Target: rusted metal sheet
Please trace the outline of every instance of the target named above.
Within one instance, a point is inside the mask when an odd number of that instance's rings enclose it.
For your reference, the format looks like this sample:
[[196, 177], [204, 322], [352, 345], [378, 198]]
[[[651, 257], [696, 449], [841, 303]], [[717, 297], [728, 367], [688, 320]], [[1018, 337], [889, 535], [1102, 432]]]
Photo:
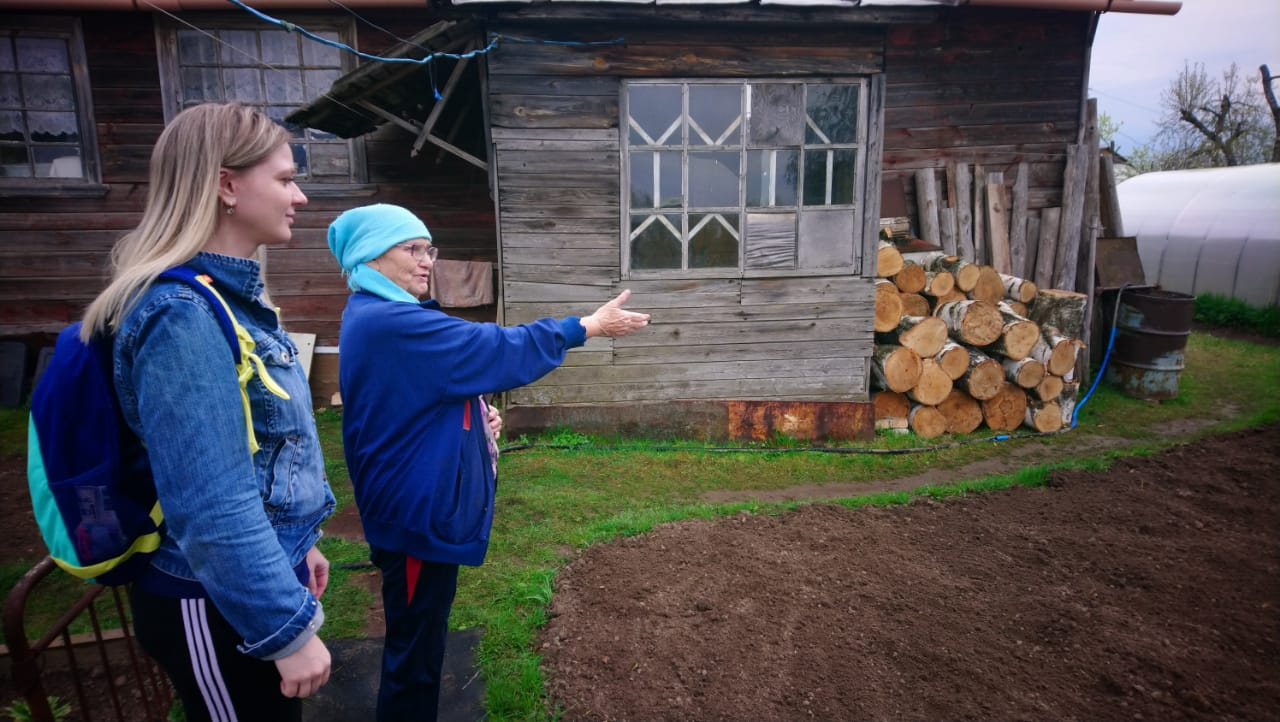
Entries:
[[729, 437], [735, 440], [766, 440], [776, 435], [807, 441], [824, 441], [830, 439], [868, 439], [874, 437], [874, 408], [870, 403], [853, 402], [786, 401], [728, 401]]
[[868, 439], [874, 437], [874, 407], [869, 403], [855, 402], [785, 401], [687, 401], [629, 404], [534, 406], [511, 406], [504, 413], [504, 426], [508, 437], [566, 427], [582, 433], [601, 435], [646, 436], [675, 436], [688, 439], [762, 441], [778, 435], [809, 441]]
[[1146, 400], [1162, 400], [1177, 397], [1180, 375], [1184, 367], [1185, 348], [1193, 317], [1195, 297], [1187, 294], [1154, 289], [1122, 292], [1115, 327], [1115, 340], [1107, 370], [1107, 380], [1116, 385], [1127, 395]]

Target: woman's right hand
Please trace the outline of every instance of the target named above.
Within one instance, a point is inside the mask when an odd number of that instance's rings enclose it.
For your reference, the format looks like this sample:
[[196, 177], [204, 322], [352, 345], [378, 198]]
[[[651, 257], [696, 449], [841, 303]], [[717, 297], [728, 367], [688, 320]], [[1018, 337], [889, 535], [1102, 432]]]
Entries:
[[331, 657], [325, 645], [318, 636], [313, 636], [299, 650], [283, 658], [274, 661], [281, 676], [281, 693], [286, 697], [295, 697], [304, 698], [314, 693], [328, 681], [330, 673]]
[[630, 297], [630, 289], [621, 292], [618, 296], [599, 308], [589, 316], [580, 320], [589, 338], [598, 335], [613, 337], [625, 336], [647, 325], [650, 318], [649, 314], [633, 312], [622, 309], [621, 305]]

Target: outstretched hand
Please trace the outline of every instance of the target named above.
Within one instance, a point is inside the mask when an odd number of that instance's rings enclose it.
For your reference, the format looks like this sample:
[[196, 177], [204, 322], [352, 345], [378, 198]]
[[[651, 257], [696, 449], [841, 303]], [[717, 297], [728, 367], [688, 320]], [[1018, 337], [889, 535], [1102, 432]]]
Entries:
[[621, 307], [630, 297], [630, 289], [625, 289], [616, 297], [600, 307], [588, 317], [581, 319], [589, 337], [600, 335], [615, 337], [625, 336], [649, 324], [650, 314], [627, 311]]

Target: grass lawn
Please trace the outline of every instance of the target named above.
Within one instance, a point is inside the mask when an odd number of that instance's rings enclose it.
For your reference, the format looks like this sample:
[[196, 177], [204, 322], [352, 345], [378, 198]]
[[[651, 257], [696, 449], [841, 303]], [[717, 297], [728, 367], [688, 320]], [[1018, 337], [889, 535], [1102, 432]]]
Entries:
[[[1131, 399], [1101, 383], [1080, 409], [1077, 427], [1063, 434], [1038, 436], [1025, 429], [1007, 441], [993, 442], [991, 431], [924, 441], [910, 435], [879, 436], [852, 453], [818, 453], [788, 439], [741, 447], [741, 451], [707, 450], [702, 443], [669, 440], [592, 438], [566, 430], [533, 438], [506, 440], [514, 448], [501, 456], [497, 507], [490, 551], [483, 567], [463, 569], [451, 623], [456, 628], [484, 627], [478, 658], [486, 684], [488, 716], [494, 720], [544, 720], [543, 681], [534, 640], [545, 620], [557, 571], [579, 548], [647, 530], [662, 522], [740, 512], [779, 513], [799, 503], [738, 502], [713, 505], [702, 500], [708, 491], [766, 492], [802, 484], [820, 489], [823, 484], [874, 484], [924, 472], [954, 470], [977, 461], [1002, 457], [1015, 445], [1033, 444], [1059, 450], [1047, 464], [980, 479], [966, 479], [956, 486], [887, 494], [844, 494], [840, 502], [852, 505], [900, 503], [922, 493], [938, 495], [1041, 482], [1052, 467], [1105, 465], [1117, 455], [1151, 453], [1178, 441], [1280, 420], [1280, 347], [1233, 341], [1197, 333], [1188, 340], [1186, 365], [1177, 399], [1159, 403]], [[326, 597], [326, 637], [360, 636], [370, 595], [351, 571], [337, 568]], [[349, 479], [342, 461], [339, 412], [317, 413], [330, 479], [340, 504], [352, 504]], [[21, 453], [25, 443], [25, 410], [0, 410], [0, 453]], [[322, 548], [335, 566], [358, 565], [368, 558], [365, 545], [325, 538]], [[8, 587], [30, 564], [25, 560], [0, 568], [0, 583]], [[1168, 427], [1181, 419], [1206, 420], [1206, 424], [1186, 433], [1169, 434]], [[1105, 438], [1119, 441], [1103, 452], [1083, 441]]]

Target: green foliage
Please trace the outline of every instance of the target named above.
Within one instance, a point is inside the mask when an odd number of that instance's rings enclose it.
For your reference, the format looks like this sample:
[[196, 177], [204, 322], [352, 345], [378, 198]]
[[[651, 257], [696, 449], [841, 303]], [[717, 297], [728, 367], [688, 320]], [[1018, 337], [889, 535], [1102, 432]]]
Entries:
[[1238, 329], [1273, 338], [1280, 338], [1280, 306], [1274, 305], [1263, 307], [1253, 306], [1243, 301], [1216, 294], [1207, 293], [1196, 295], [1194, 320], [1208, 325]]
[[[4, 713], [16, 722], [31, 722], [35, 719], [34, 714], [26, 700], [20, 699], [14, 701], [4, 709]], [[55, 722], [59, 722], [68, 718], [73, 710], [70, 702], [64, 702], [57, 696], [47, 696], [48, 704], [53, 715]]]

